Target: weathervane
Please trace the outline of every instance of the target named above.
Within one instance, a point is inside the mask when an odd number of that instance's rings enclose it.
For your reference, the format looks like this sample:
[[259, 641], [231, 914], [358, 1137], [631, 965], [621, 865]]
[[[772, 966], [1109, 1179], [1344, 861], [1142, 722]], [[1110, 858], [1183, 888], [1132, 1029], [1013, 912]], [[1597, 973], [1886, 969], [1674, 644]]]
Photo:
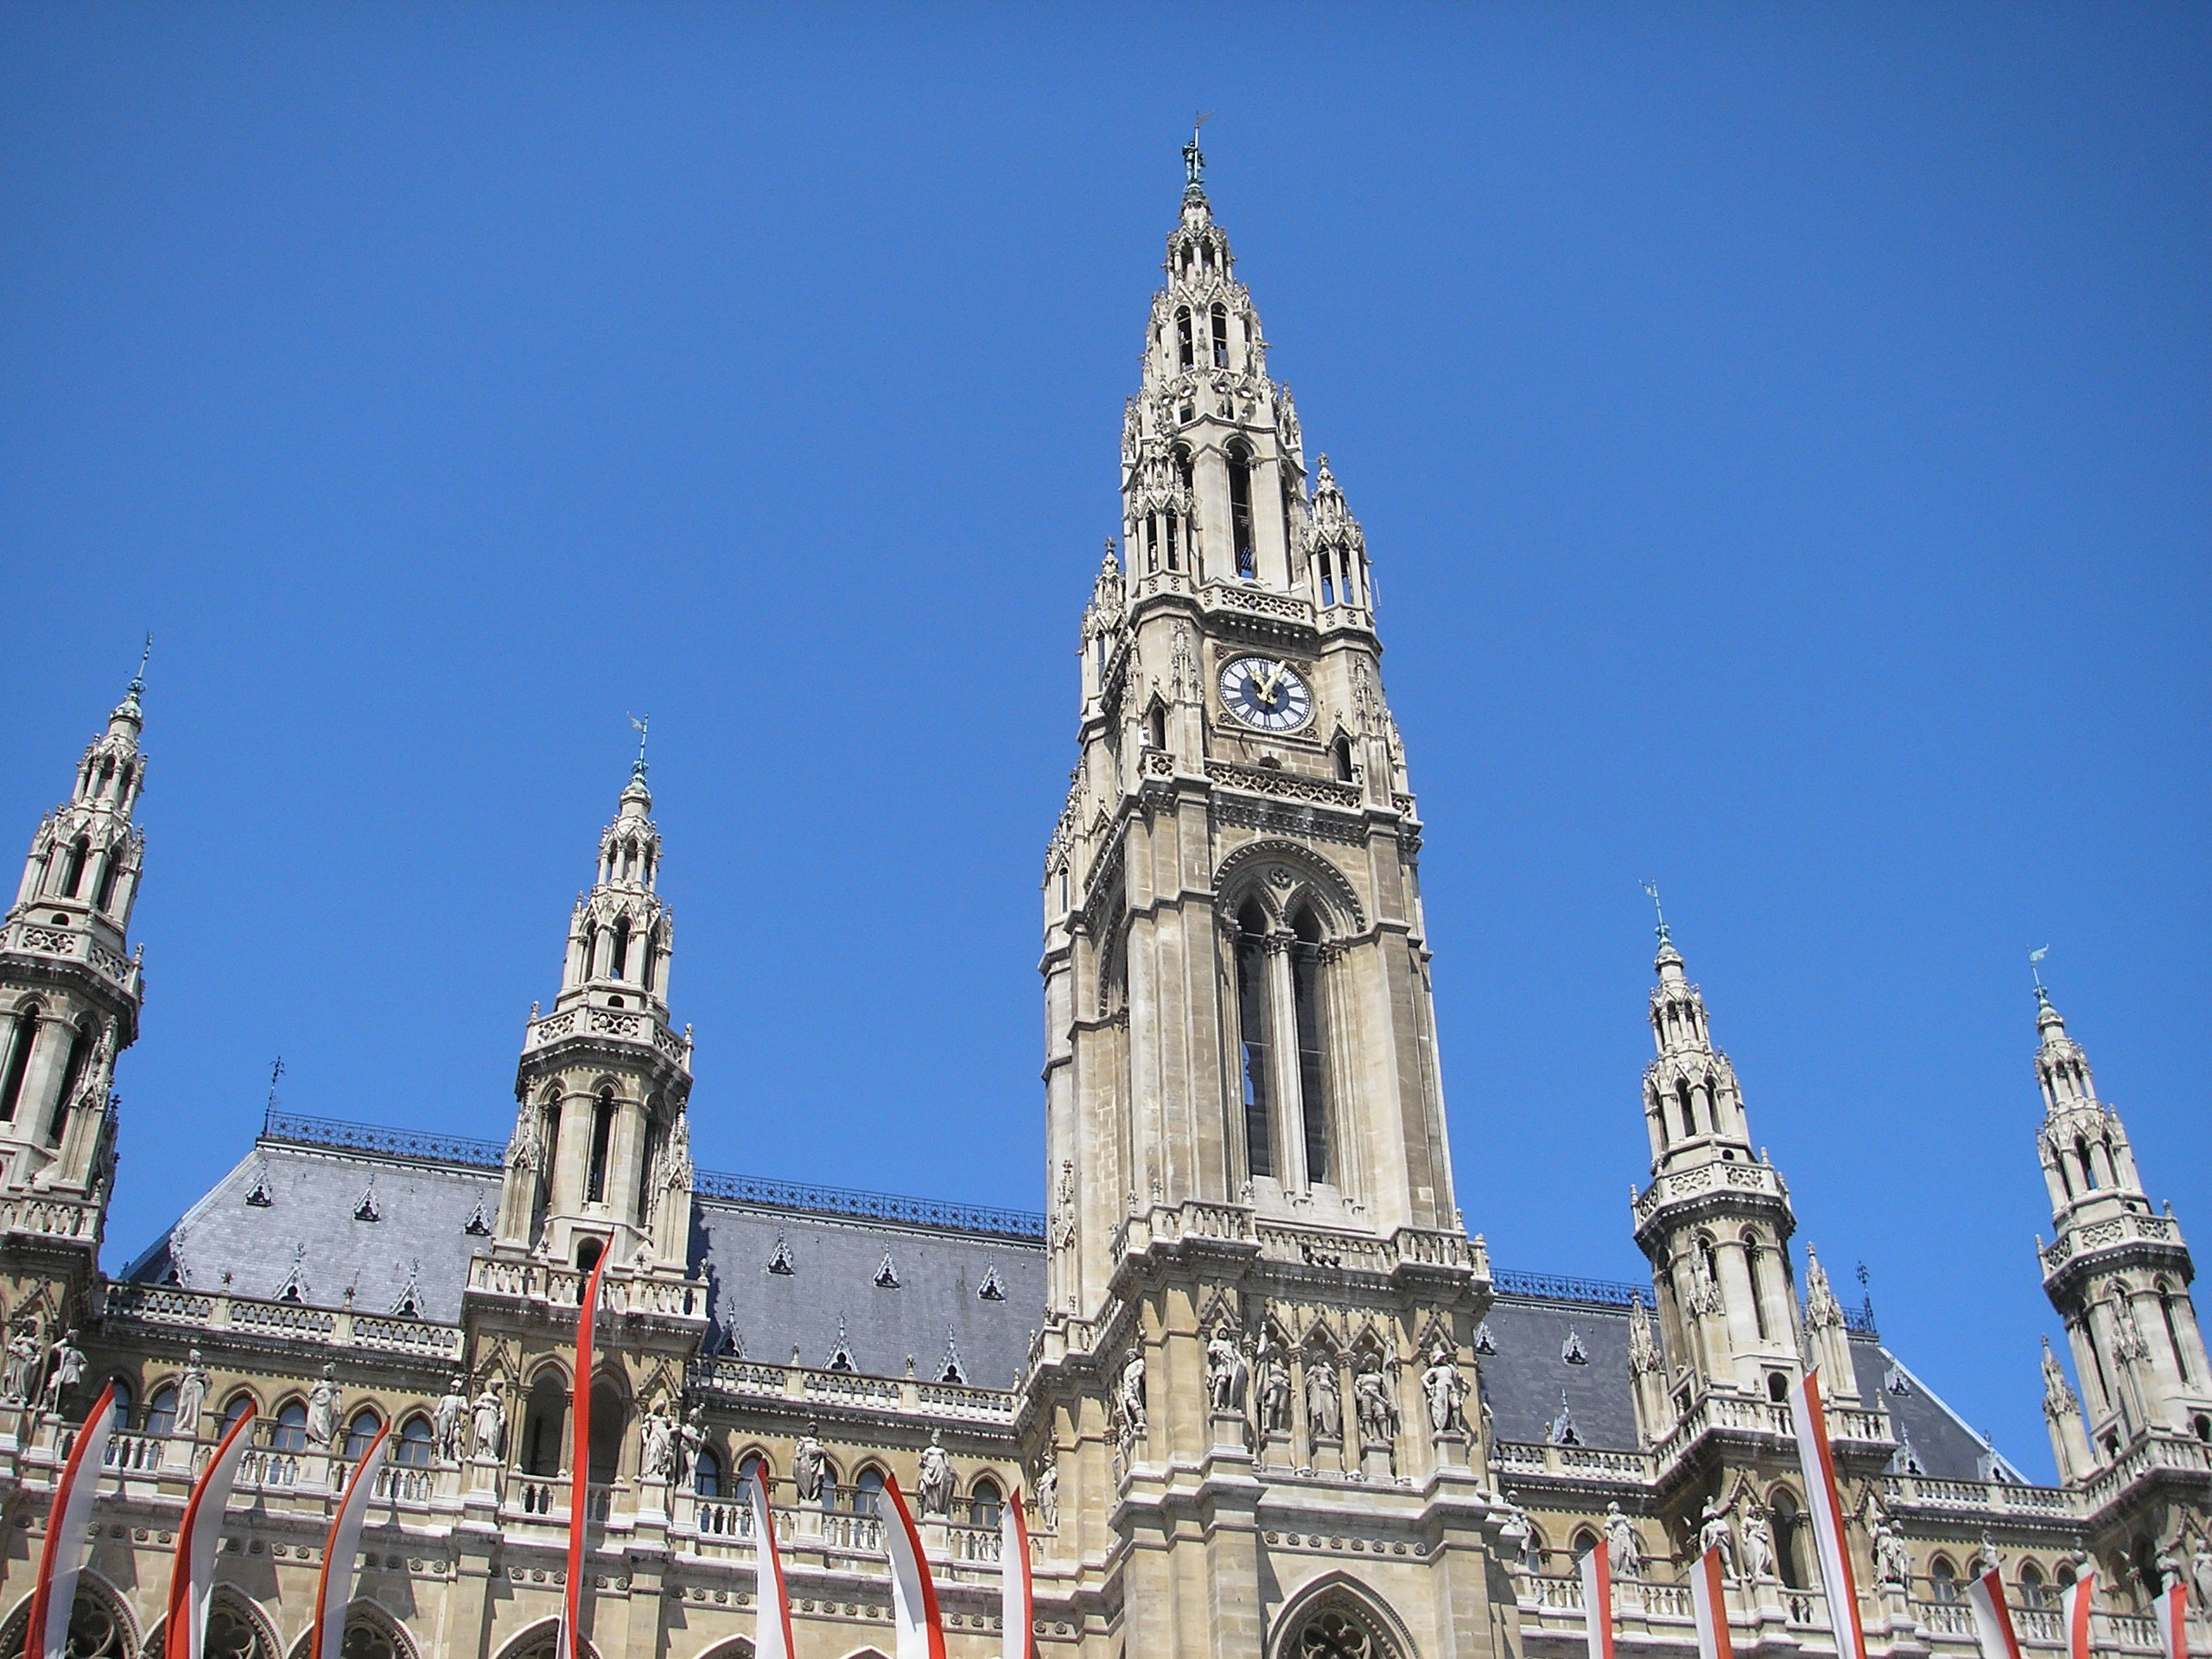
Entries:
[[143, 691], [146, 669], [149, 660], [153, 635], [149, 629], [146, 634], [140, 664], [137, 671], [130, 683], [129, 691], [134, 696]]
[[278, 1055], [271, 1064], [267, 1105], [270, 1111], [273, 1113], [277, 1107], [277, 1082], [286, 1069], [282, 1057]]
[[642, 782], [647, 772], [646, 746], [650, 716], [627, 716], [629, 722], [638, 732], [639, 739], [638, 755], [633, 764], [633, 777]]
[[1656, 935], [1662, 944], [1671, 943], [1670, 931], [1664, 917], [1659, 890], [1655, 880], [1646, 880], [1641, 883], [1642, 887], [1653, 902], [1657, 922]]
[[1211, 118], [1211, 112], [1201, 111], [1195, 114], [1192, 137], [1182, 151], [1186, 165], [1187, 186], [1192, 189], [1201, 187], [1205, 158], [1199, 146], [1200, 131], [1205, 122]]

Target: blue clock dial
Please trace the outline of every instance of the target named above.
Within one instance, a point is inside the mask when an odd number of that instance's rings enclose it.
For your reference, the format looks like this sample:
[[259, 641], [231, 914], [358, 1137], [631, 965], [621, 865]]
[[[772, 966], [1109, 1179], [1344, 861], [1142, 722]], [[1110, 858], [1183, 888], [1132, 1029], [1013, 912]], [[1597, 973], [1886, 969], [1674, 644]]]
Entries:
[[1302, 677], [1287, 661], [1272, 661], [1257, 656], [1234, 659], [1223, 667], [1218, 681], [1224, 706], [1238, 721], [1258, 730], [1285, 733], [1304, 725], [1313, 712], [1313, 695]]

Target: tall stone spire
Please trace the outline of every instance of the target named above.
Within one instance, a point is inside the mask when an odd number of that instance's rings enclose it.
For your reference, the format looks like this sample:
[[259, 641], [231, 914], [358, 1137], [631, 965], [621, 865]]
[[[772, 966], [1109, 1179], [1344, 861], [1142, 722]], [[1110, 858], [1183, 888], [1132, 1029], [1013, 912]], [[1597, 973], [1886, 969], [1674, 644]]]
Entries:
[[[2037, 1146], [2053, 1211], [2056, 1239], [2040, 1251], [2046, 1294], [2064, 1320], [2086, 1409], [2088, 1454], [2095, 1468], [2109, 1465], [2141, 1442], [2174, 1437], [2212, 1441], [2212, 1370], [2189, 1290], [2194, 1268], [2177, 1220], [2155, 1212], [2142, 1183], [2120, 1116], [2097, 1096], [2085, 1052], [2070, 1036], [2046, 988], [2038, 982], [2035, 1068], [2045, 1111]], [[2054, 1444], [2065, 1423], [2054, 1417]], [[2071, 1448], [2058, 1445], [2063, 1468]]]
[[574, 1263], [613, 1247], [622, 1262], [652, 1262], [681, 1272], [689, 1249], [690, 1168], [685, 1105], [691, 1084], [690, 1034], [671, 1032], [667, 1011], [673, 918], [658, 891], [661, 849], [642, 745], [613, 818], [600, 837], [594, 883], [574, 906], [558, 994], [549, 1014], [533, 1008], [518, 1074], [518, 1116], [509, 1154], [498, 1237], [501, 1246]]
[[114, 1123], [110, 1104], [115, 1058], [137, 1037], [143, 977], [125, 937], [143, 868], [144, 837], [133, 816], [144, 783], [143, 659], [138, 674], [78, 763], [69, 799], [48, 814], [35, 831], [13, 905], [0, 936], [0, 1189], [38, 1193], [41, 1204], [5, 1205], [12, 1233], [36, 1233], [44, 1245], [60, 1236], [88, 1251], [97, 1251], [114, 1157]]

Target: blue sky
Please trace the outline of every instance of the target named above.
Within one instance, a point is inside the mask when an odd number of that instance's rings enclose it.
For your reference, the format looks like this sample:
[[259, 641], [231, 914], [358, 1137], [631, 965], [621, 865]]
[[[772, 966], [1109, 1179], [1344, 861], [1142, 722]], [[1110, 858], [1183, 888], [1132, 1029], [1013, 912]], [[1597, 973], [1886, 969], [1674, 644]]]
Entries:
[[145, 1029], [119, 1072], [127, 1116], [110, 1265], [134, 1252], [246, 1147], [278, 1052], [293, 1109], [502, 1137], [524, 1014], [553, 990], [567, 914], [649, 710], [680, 1020], [697, 1026], [696, 1150], [708, 1166], [1036, 1207], [1041, 1186], [1037, 877], [1073, 753], [1076, 625], [1102, 537], [1116, 531], [1116, 444], [1193, 108], [1209, 109], [1210, 185], [1315, 448], [1328, 452], [1375, 551], [1391, 697], [1411, 748], [1461, 1203], [1503, 1265], [1636, 1277], [1624, 1197], [1647, 1160], [1638, 1099], [1651, 934], [1639, 879], [1656, 877], [1802, 1224], [1844, 1283], [1863, 1260], [1886, 1336], [1926, 1379], [2031, 1471], [2048, 1473], [2034, 1354], [2048, 1328], [2030, 1243], [2050, 1220], [2033, 1156], [2031, 944], [2161, 1198], [2212, 1249], [2207, 620], [2212, 17], [2184, 7], [742, 9], [734, 7], [0, 8], [0, 842], [25, 845], [153, 630]]

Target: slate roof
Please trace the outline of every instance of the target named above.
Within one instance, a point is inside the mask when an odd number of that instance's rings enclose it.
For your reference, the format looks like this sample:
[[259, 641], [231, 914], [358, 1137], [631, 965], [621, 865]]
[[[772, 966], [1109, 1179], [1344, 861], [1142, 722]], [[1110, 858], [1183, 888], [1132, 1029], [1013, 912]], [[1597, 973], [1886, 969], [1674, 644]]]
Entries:
[[[709, 1351], [739, 1351], [759, 1361], [831, 1369], [840, 1355], [860, 1375], [901, 1377], [911, 1357], [918, 1377], [940, 1381], [949, 1362], [969, 1385], [1004, 1389], [1013, 1382], [1046, 1301], [1041, 1217], [1019, 1213], [702, 1173], [696, 1206], [690, 1263], [709, 1280]], [[470, 1256], [487, 1249], [501, 1181], [498, 1144], [275, 1116], [250, 1154], [123, 1273], [126, 1281], [162, 1283], [175, 1272], [188, 1287], [275, 1300], [291, 1285], [303, 1305], [336, 1309], [350, 1287], [356, 1311], [388, 1313], [412, 1286], [420, 1318], [457, 1323]], [[1637, 1446], [1627, 1357], [1630, 1300], [1643, 1287], [1502, 1272], [1476, 1356], [1497, 1435], [1510, 1441], [1547, 1441], [1565, 1403], [1581, 1445], [1630, 1452]], [[1880, 1398], [1923, 1473], [1943, 1479], [2023, 1478], [1864, 1326], [1853, 1330], [1851, 1346], [1863, 1398]]]

